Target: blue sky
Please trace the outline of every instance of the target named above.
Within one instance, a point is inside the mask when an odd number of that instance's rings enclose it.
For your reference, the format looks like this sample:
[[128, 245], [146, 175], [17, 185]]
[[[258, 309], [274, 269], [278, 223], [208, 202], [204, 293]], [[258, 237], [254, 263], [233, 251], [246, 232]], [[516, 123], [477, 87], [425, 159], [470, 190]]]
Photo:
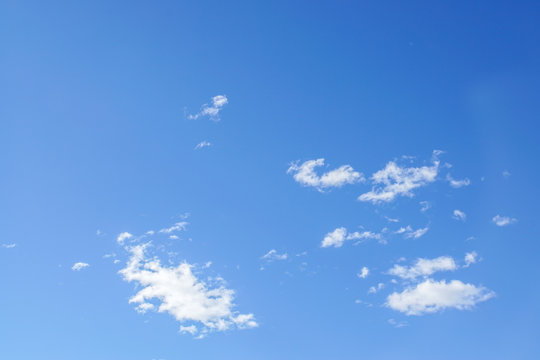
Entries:
[[420, 1], [219, 2], [141, 1], [122, 2], [6, 1], [0, 5], [1, 47], [0, 63], [1, 237], [0, 355], [10, 359], [456, 359], [537, 359], [540, 355], [539, 268], [539, 179], [538, 151], [540, 84], [540, 7], [533, 1], [424, 2]]

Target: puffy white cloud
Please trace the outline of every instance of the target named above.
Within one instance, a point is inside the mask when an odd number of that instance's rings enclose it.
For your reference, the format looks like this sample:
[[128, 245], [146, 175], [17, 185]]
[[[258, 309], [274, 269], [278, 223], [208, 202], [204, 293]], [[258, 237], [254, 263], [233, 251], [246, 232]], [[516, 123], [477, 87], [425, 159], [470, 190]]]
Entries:
[[324, 165], [324, 159], [322, 158], [315, 160], [309, 160], [299, 165], [298, 163], [292, 163], [286, 173], [292, 173], [294, 180], [303, 185], [314, 187], [320, 190], [332, 187], [340, 187], [346, 184], [351, 184], [365, 180], [361, 173], [356, 171], [349, 165], [344, 165], [336, 169], [326, 172], [319, 176], [315, 171], [315, 167], [320, 167]]
[[192, 271], [193, 265], [184, 262], [176, 266], [163, 266], [156, 257], [148, 257], [146, 253], [149, 243], [131, 246], [126, 249], [130, 252], [130, 257], [125, 267], [119, 271], [125, 281], [138, 283], [140, 290], [128, 301], [137, 305], [137, 311], [144, 312], [155, 309], [159, 312], [166, 312], [175, 318], [181, 325], [180, 331], [190, 333], [202, 337], [213, 331], [223, 331], [234, 328], [252, 328], [258, 326], [252, 314], [240, 314], [234, 310], [234, 291], [224, 287], [222, 279], [218, 278], [210, 285], [200, 280]]
[[188, 119], [197, 119], [200, 117], [208, 116], [211, 120], [218, 121], [220, 120], [219, 113], [223, 107], [225, 105], [229, 102], [225, 95], [217, 95], [212, 98], [212, 104], [205, 104], [201, 107], [201, 111], [196, 114], [188, 115]]
[[183, 221], [182, 222], [178, 222], [168, 228], [164, 228], [158, 231], [161, 233], [170, 233], [178, 231], [182, 231], [186, 229], [187, 225], [190, 223]]
[[452, 271], [458, 268], [453, 258], [448, 256], [443, 256], [432, 259], [419, 258], [414, 265], [409, 267], [396, 264], [388, 271], [388, 274], [400, 277], [401, 279], [414, 280], [418, 277], [427, 277], [438, 271]]
[[514, 223], [517, 222], [517, 219], [506, 216], [497, 215], [493, 217], [492, 220], [497, 226], [506, 226]]
[[453, 218], [457, 220], [465, 221], [466, 219], [466, 214], [463, 212], [457, 209], [453, 211]]
[[422, 315], [428, 313], [434, 313], [447, 308], [455, 308], [461, 310], [470, 309], [480, 302], [486, 301], [494, 296], [494, 292], [490, 291], [486, 288], [464, 283], [458, 280], [454, 280], [447, 282], [443, 280], [439, 282], [427, 278], [426, 280], [414, 286], [409, 287], [400, 293], [394, 292], [387, 297], [386, 305], [391, 308], [409, 315]]
[[371, 178], [374, 185], [372, 190], [359, 196], [358, 200], [371, 202], [375, 204], [381, 202], [388, 202], [392, 201], [398, 196], [404, 196], [413, 197], [413, 190], [420, 187], [435, 181], [439, 167], [439, 161], [435, 159], [432, 166], [412, 167], [401, 167], [393, 161], [387, 163], [385, 168], [374, 173]]
[[132, 238], [133, 235], [128, 232], [123, 232], [119, 234], [117, 238], [117, 242], [120, 244], [123, 244], [125, 240]]
[[460, 180], [456, 180], [452, 178], [450, 174], [447, 174], [447, 180], [452, 188], [459, 188], [470, 185], [471, 181], [467, 178]]
[[465, 258], [465, 263], [466, 263], [464, 267], [467, 267], [477, 262], [478, 260], [478, 254], [474, 251], [473, 251], [469, 253], [466, 253]]
[[410, 225], [406, 226], [408, 227], [402, 227], [396, 231], [394, 232], [397, 234], [404, 234], [404, 237], [408, 239], [408, 238], [412, 238], [416, 239], [419, 238], [425, 234], [429, 229], [429, 227], [422, 228], [415, 230], [414, 231]]
[[14, 243], [10, 243], [8, 244], [4, 244], [0, 245], [4, 248], [9, 249], [16, 247], [16, 244]]
[[382, 235], [368, 231], [348, 233], [346, 227], [340, 227], [329, 233], [325, 236], [321, 244], [321, 247], [341, 247], [346, 240], [376, 239], [381, 241]]
[[286, 260], [288, 258], [288, 254], [286, 253], [280, 254], [274, 249], [272, 249], [261, 258], [268, 261], [282, 260]]
[[79, 271], [87, 267], [89, 267], [89, 264], [87, 263], [81, 262], [77, 262], [70, 268], [74, 271]]
[[212, 144], [210, 142], [206, 141], [203, 141], [199, 143], [195, 146], [194, 150], [198, 150], [202, 148], [211, 146]]
[[364, 279], [369, 275], [369, 270], [366, 266], [362, 267], [361, 272], [357, 274], [358, 277]]

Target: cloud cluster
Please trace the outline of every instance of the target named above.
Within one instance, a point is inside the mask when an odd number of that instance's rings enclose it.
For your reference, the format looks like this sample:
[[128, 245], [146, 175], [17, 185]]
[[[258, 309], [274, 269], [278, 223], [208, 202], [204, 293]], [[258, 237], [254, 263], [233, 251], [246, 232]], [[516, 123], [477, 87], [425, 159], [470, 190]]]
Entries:
[[389, 202], [393, 201], [396, 197], [401, 196], [413, 197], [413, 190], [420, 187], [435, 181], [439, 168], [439, 160], [434, 160], [433, 165], [429, 166], [415, 167], [401, 167], [393, 161], [388, 162], [385, 168], [374, 173], [371, 177], [372, 182], [374, 186], [372, 190], [359, 196], [358, 200], [372, 203]]
[[319, 175], [315, 172], [315, 168], [323, 166], [325, 161], [322, 157], [319, 159], [306, 161], [301, 164], [296, 163], [292, 163], [287, 171], [288, 174], [292, 173], [295, 181], [305, 186], [309, 186], [314, 187], [321, 191], [327, 188], [336, 187], [340, 187], [346, 184], [352, 184], [363, 181], [365, 180], [363, 174], [354, 170], [350, 165], [343, 165], [338, 168]]
[[142, 313], [149, 311], [167, 312], [181, 324], [180, 331], [201, 337], [213, 331], [223, 331], [234, 328], [252, 328], [258, 326], [252, 314], [240, 314], [234, 310], [234, 291], [225, 287], [221, 278], [215, 279], [214, 284], [208, 284], [198, 278], [193, 271], [194, 266], [184, 262], [176, 266], [165, 266], [155, 257], [151, 257], [146, 254], [149, 243], [127, 247], [130, 257], [125, 267], [119, 271], [125, 281], [135, 282], [140, 286], [140, 290], [128, 301], [137, 305], [136, 310]]
[[224, 95], [217, 95], [212, 98], [211, 104], [205, 104], [201, 107], [201, 111], [197, 113], [192, 115], [188, 115], [188, 119], [197, 119], [201, 117], [208, 116], [211, 120], [216, 121], [220, 120], [219, 114], [224, 105], [228, 104], [228, 98]]
[[[429, 276], [441, 271], [454, 271], [459, 268], [454, 259], [448, 256], [442, 256], [434, 259], [419, 258], [413, 265], [409, 267], [396, 264], [387, 273], [396, 276], [406, 281], [406, 288], [401, 292], [394, 292], [387, 297], [386, 304], [389, 308], [402, 312], [408, 315], [420, 315], [437, 312], [444, 309], [453, 308], [460, 310], [470, 309], [480, 302], [485, 301], [493, 297], [495, 293], [483, 287], [464, 283], [459, 280], [452, 280], [448, 282], [446, 280], [436, 281]], [[478, 255], [475, 251], [465, 254], [465, 264], [461, 268], [465, 268], [477, 262]]]
[[497, 215], [493, 217], [492, 220], [496, 225], [502, 227], [502, 226], [506, 226], [517, 222], [517, 219], [506, 216]]
[[421, 237], [426, 234], [429, 229], [429, 227], [420, 228], [415, 230], [409, 225], [405, 227], [402, 227], [396, 231], [394, 232], [397, 234], [403, 234], [403, 236], [407, 239], [412, 238], [417, 239]]

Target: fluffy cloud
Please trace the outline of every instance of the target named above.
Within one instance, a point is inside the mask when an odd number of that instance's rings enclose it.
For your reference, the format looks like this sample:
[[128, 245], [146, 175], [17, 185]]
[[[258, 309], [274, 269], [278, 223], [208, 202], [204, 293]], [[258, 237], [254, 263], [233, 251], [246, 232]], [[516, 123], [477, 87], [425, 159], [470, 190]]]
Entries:
[[369, 272], [369, 270], [366, 266], [362, 267], [361, 272], [357, 274], [358, 277], [364, 279], [368, 276]]
[[466, 219], [466, 214], [463, 212], [457, 209], [453, 211], [453, 218], [457, 220], [465, 221]]
[[413, 190], [420, 187], [435, 181], [439, 167], [439, 161], [435, 160], [432, 166], [414, 167], [401, 167], [392, 161], [388, 163], [385, 168], [374, 173], [371, 178], [372, 182], [374, 186], [372, 190], [359, 196], [357, 200], [371, 202], [375, 204], [381, 202], [388, 202], [392, 201], [398, 196], [404, 196], [413, 197]]
[[453, 280], [447, 283], [445, 280], [438, 282], [431, 279], [426, 279], [425, 281], [406, 289], [400, 293], [394, 292], [387, 297], [386, 305], [391, 308], [409, 315], [420, 315], [428, 313], [434, 313], [447, 308], [455, 308], [461, 310], [470, 309], [480, 302], [486, 301], [494, 296], [494, 292], [487, 290], [486, 288], [464, 283], [458, 280]]
[[466, 253], [465, 258], [465, 266], [463, 267], [467, 267], [477, 262], [478, 260], [478, 254], [474, 251], [473, 251], [469, 253]]
[[447, 176], [447, 180], [452, 188], [459, 188], [470, 185], [471, 181], [467, 178], [466, 178], [462, 180], [456, 180], [452, 178], [448, 173]]
[[448, 256], [442, 256], [437, 258], [431, 259], [419, 258], [414, 265], [409, 267], [396, 264], [388, 271], [388, 274], [400, 277], [401, 279], [414, 280], [419, 277], [427, 277], [439, 271], [452, 271], [458, 268], [453, 258]]
[[252, 314], [240, 314], [234, 310], [234, 291], [224, 287], [222, 279], [218, 278], [212, 286], [200, 280], [192, 271], [193, 266], [185, 262], [175, 266], [163, 266], [156, 257], [148, 257], [146, 253], [149, 243], [137, 245], [127, 248], [130, 253], [130, 257], [125, 267], [119, 271], [125, 281], [138, 283], [140, 290], [128, 302], [138, 304], [136, 310], [143, 313], [150, 310], [155, 310], [168, 313], [176, 319], [181, 325], [180, 331], [203, 337], [211, 331], [223, 331], [234, 328], [252, 328], [258, 326]]
[[322, 158], [315, 160], [309, 160], [299, 165], [298, 163], [292, 163], [286, 173], [292, 173], [294, 180], [303, 185], [314, 187], [320, 190], [332, 187], [340, 187], [346, 184], [351, 184], [365, 180], [362, 174], [356, 171], [349, 165], [344, 165], [338, 168], [325, 173], [319, 176], [315, 171], [315, 167], [320, 167], [324, 165], [324, 159]]
[[517, 219], [505, 216], [497, 215], [493, 217], [492, 220], [497, 226], [506, 226], [514, 223], [517, 222]]
[[212, 144], [210, 142], [206, 141], [203, 141], [201, 142], [195, 146], [194, 150], [198, 150], [202, 148], [211, 146]]
[[212, 104], [205, 104], [201, 107], [201, 111], [196, 114], [188, 115], [188, 119], [197, 119], [200, 117], [208, 116], [211, 120], [218, 121], [220, 120], [219, 113], [223, 107], [225, 105], [229, 102], [225, 95], [217, 95], [212, 98]]
[[288, 258], [288, 254], [286, 253], [280, 254], [274, 249], [271, 250], [263, 256], [261, 258], [270, 262], [270, 261], [281, 260], [285, 260]]
[[74, 271], [79, 271], [87, 267], [89, 267], [89, 264], [87, 263], [82, 262], [78, 262], [74, 264], [71, 269]]
[[128, 232], [124, 232], [120, 234], [119, 234], [117, 238], [117, 242], [120, 244], [123, 244], [125, 240], [132, 238], [133, 235]]
[[325, 236], [321, 244], [321, 247], [341, 247], [346, 240], [376, 239], [381, 241], [381, 235], [374, 233], [370, 231], [358, 232], [348, 233], [346, 227], [340, 227], [329, 233]]

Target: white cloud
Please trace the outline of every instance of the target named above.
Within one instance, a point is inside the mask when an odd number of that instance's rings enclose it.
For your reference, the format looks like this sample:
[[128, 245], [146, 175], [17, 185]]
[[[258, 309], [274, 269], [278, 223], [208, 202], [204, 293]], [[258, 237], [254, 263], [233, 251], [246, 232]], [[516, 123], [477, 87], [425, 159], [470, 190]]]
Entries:
[[427, 277], [438, 271], [452, 271], [458, 268], [453, 258], [448, 256], [442, 256], [437, 258], [431, 259], [419, 258], [413, 266], [409, 267], [395, 264], [388, 272], [388, 274], [400, 277], [401, 279], [414, 280], [418, 277]]
[[199, 113], [192, 115], [188, 115], [188, 119], [197, 119], [200, 117], [208, 116], [211, 120], [218, 121], [220, 120], [219, 113], [223, 107], [225, 105], [229, 102], [225, 95], [217, 95], [212, 98], [212, 105], [205, 104], [201, 107], [201, 111]]
[[502, 174], [503, 176], [503, 177], [507, 178], [511, 176], [511, 174], [508, 170], [504, 170]]
[[462, 180], [456, 180], [452, 178], [448, 173], [447, 176], [447, 180], [452, 188], [459, 188], [470, 185], [471, 181], [467, 178], [466, 178]]
[[275, 249], [273, 249], [271, 250], [263, 256], [261, 258], [270, 262], [270, 261], [279, 260], [285, 260], [288, 258], [288, 254], [286, 253], [280, 254], [279, 255]]
[[404, 237], [408, 239], [411, 238], [417, 239], [424, 235], [429, 229], [429, 227], [422, 228], [415, 230], [414, 231], [410, 225], [406, 226], [408, 227], [402, 227], [396, 231], [394, 232], [397, 234], [404, 234]]
[[74, 271], [79, 271], [87, 267], [89, 267], [89, 264], [87, 263], [82, 262], [78, 262], [74, 264], [71, 269]]
[[439, 282], [427, 278], [425, 281], [406, 289], [400, 293], [394, 292], [387, 297], [386, 305], [391, 308], [409, 315], [422, 315], [428, 313], [434, 313], [447, 308], [455, 308], [461, 310], [469, 309], [473, 307], [478, 303], [492, 298], [495, 294], [483, 287], [478, 287], [471, 284], [466, 284], [458, 280], [454, 280], [447, 282], [443, 280]]
[[422, 201], [419, 203], [421, 206], [421, 212], [424, 212], [431, 208], [431, 204], [427, 201]]
[[146, 253], [149, 243], [136, 245], [126, 249], [130, 252], [130, 257], [125, 268], [119, 271], [125, 281], [138, 283], [141, 288], [128, 302], [137, 304], [137, 310], [141, 312], [156, 308], [158, 312], [167, 312], [177, 320], [183, 326], [179, 331], [197, 334], [200, 338], [213, 331], [223, 331], [234, 328], [252, 328], [258, 326], [252, 314], [240, 314], [234, 310], [234, 291], [224, 287], [222, 278], [217, 278], [212, 286], [200, 280], [192, 271], [193, 266], [185, 262], [175, 266], [163, 266], [156, 257], [147, 257]]
[[340, 227], [329, 233], [325, 236], [321, 244], [323, 248], [334, 246], [335, 247], [341, 247], [346, 240], [374, 239], [381, 240], [381, 235], [368, 231], [348, 233], [346, 227]]
[[403, 321], [399, 322], [394, 319], [391, 318], [390, 320], [389, 318], [387, 322], [391, 325], [396, 328], [399, 328], [404, 327], [408, 325], [407, 322]]
[[177, 235], [171, 235], [170, 234], [169, 239], [174, 240], [180, 239], [179, 238], [179, 236]]
[[466, 219], [466, 214], [463, 212], [457, 209], [453, 211], [453, 218], [457, 220], [465, 221]]
[[377, 286], [371, 286], [368, 290], [368, 294], [374, 294], [378, 292], [379, 291], [384, 288], [384, 283], [378, 283]]
[[372, 190], [359, 196], [358, 200], [371, 202], [375, 204], [381, 202], [388, 202], [392, 201], [398, 196], [404, 196], [413, 197], [413, 190], [434, 181], [438, 173], [439, 161], [435, 160], [432, 166], [414, 167], [401, 167], [392, 161], [388, 163], [385, 168], [374, 173], [371, 178], [375, 185]]
[[133, 235], [128, 232], [123, 232], [119, 234], [117, 238], [117, 242], [120, 244], [123, 244], [125, 240], [132, 238]]
[[17, 246], [15, 243], [11, 243], [7, 244], [2, 244], [1, 246], [4, 248], [9, 249], [13, 248]]
[[369, 272], [369, 270], [366, 266], [362, 267], [361, 272], [357, 274], [358, 277], [364, 279], [368, 276]]
[[321, 191], [326, 188], [335, 187], [340, 187], [346, 184], [351, 184], [365, 180], [362, 174], [356, 171], [349, 165], [344, 165], [338, 168], [325, 173], [320, 176], [313, 170], [316, 168], [324, 165], [324, 159], [321, 158], [316, 160], [309, 160], [299, 165], [297, 163], [292, 163], [286, 173], [292, 173], [295, 181], [305, 186], [309, 186], [314, 187]]
[[497, 215], [493, 217], [492, 220], [497, 226], [506, 226], [514, 223], [517, 222], [517, 219], [505, 216]]
[[182, 222], [178, 222], [173, 225], [173, 226], [159, 230], [160, 233], [171, 233], [177, 231], [181, 231], [185, 230], [187, 226], [190, 223], [183, 221]]
[[202, 148], [211, 146], [212, 144], [210, 142], [206, 141], [203, 141], [199, 143], [195, 146], [194, 150], [197, 150]]
[[465, 258], [465, 263], [466, 263], [464, 267], [467, 267], [477, 262], [478, 260], [478, 254], [474, 251], [473, 251], [469, 253], [466, 253]]

